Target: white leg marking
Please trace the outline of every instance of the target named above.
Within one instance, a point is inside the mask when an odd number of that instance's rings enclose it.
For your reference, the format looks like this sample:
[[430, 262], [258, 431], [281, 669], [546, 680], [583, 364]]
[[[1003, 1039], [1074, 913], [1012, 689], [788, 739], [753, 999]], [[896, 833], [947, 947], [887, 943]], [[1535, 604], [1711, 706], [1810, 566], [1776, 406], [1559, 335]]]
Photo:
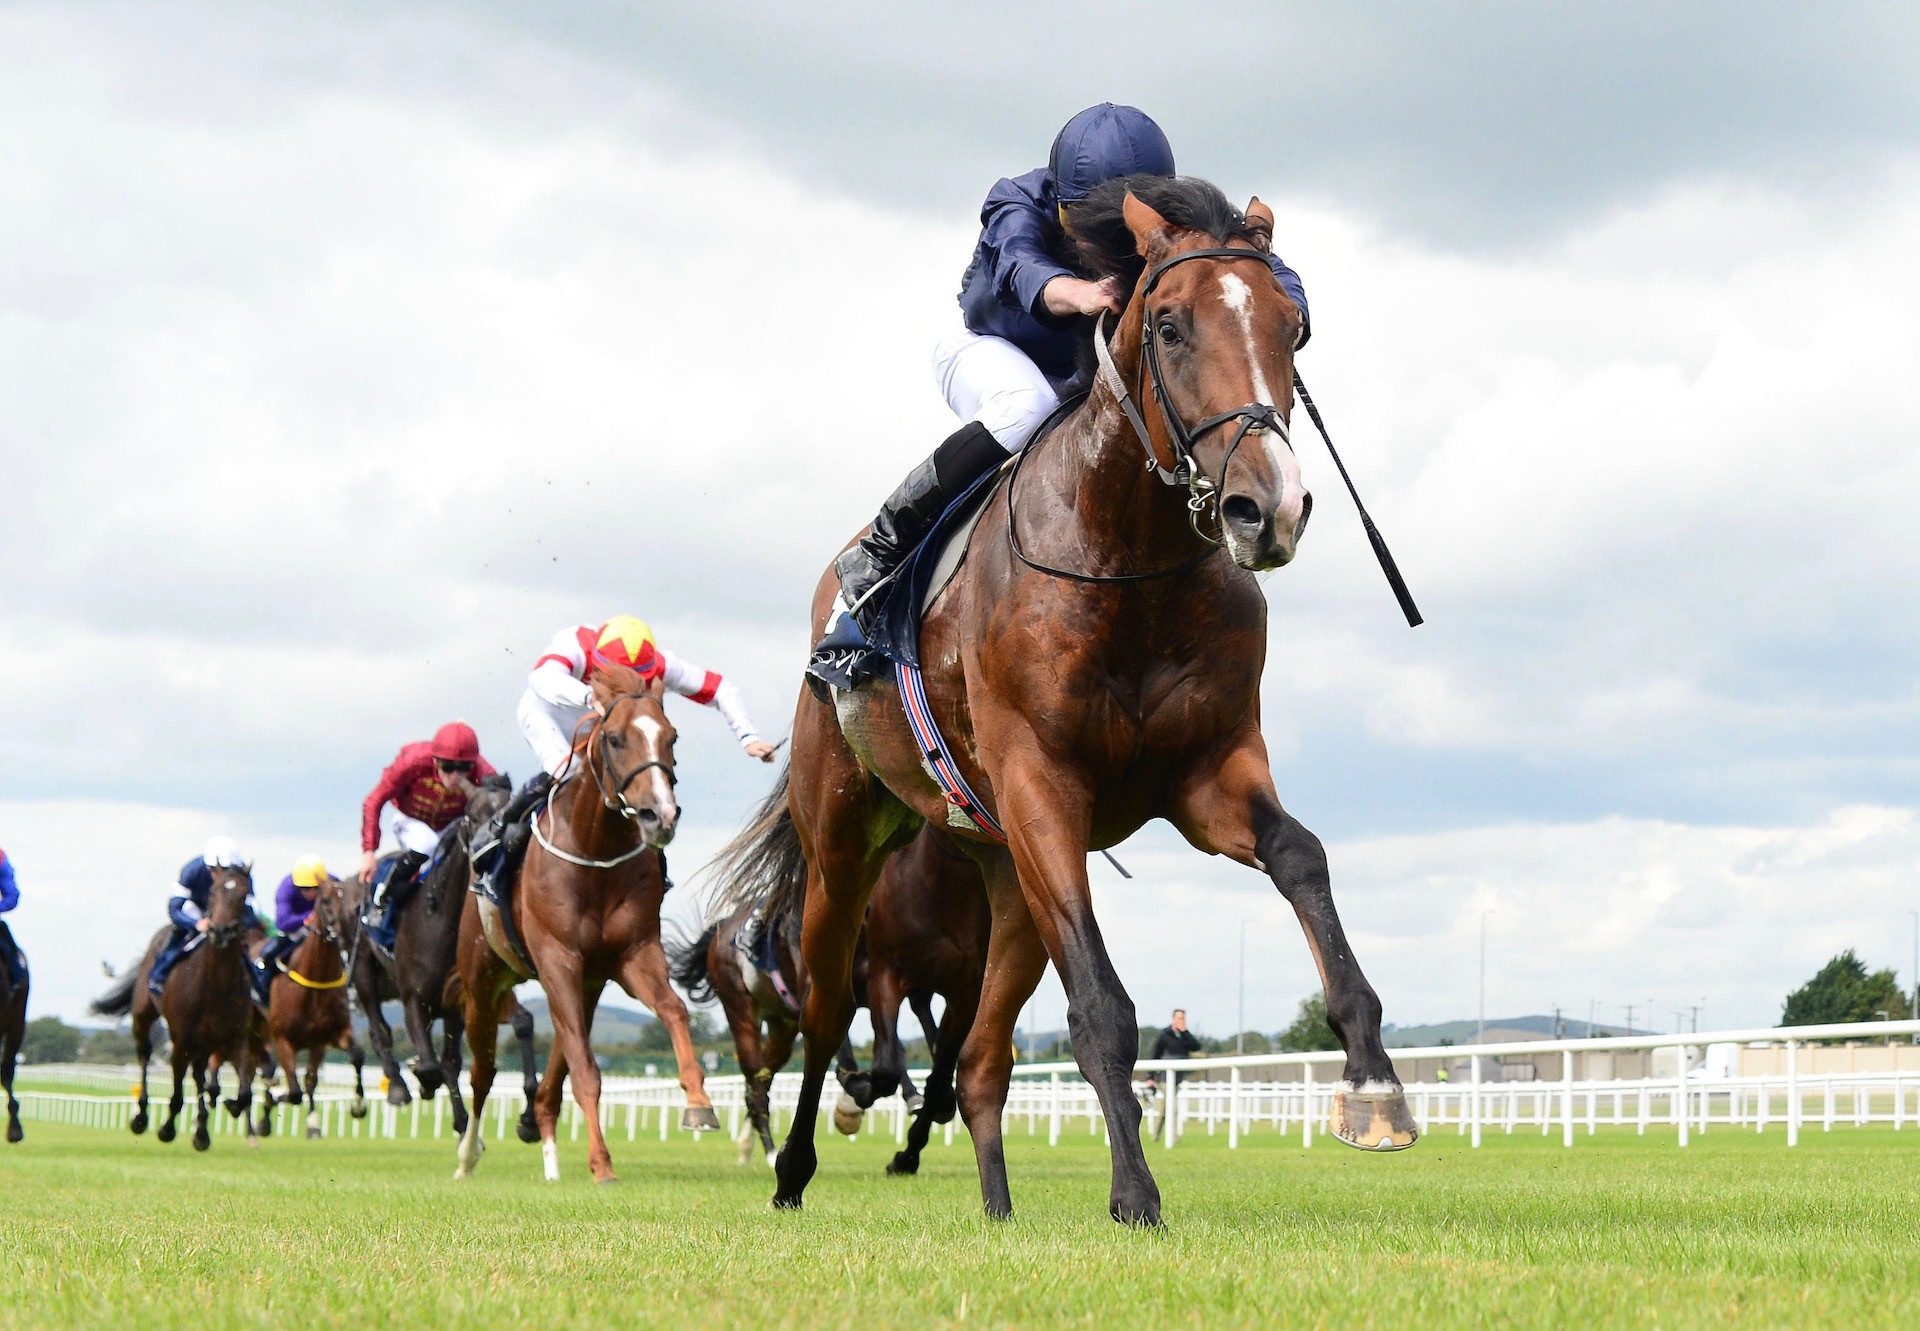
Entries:
[[560, 1176], [556, 1141], [550, 1139], [542, 1142], [542, 1156], [545, 1181], [553, 1182], [558, 1181]]

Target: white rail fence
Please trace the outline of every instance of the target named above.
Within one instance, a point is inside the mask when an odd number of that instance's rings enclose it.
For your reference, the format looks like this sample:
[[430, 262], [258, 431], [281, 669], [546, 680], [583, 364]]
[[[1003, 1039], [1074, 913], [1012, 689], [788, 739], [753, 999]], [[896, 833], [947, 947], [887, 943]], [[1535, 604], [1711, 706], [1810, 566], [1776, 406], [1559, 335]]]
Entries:
[[[1673, 1135], [1680, 1147], [1709, 1129], [1781, 1133], [1792, 1147], [1804, 1130], [1875, 1124], [1920, 1127], [1920, 1058], [1909, 1068], [1890, 1056], [1886, 1070], [1802, 1071], [1826, 1041], [1906, 1043], [1920, 1033], [1920, 1020], [1809, 1027], [1391, 1050], [1398, 1066], [1465, 1064], [1462, 1079], [1407, 1081], [1406, 1092], [1422, 1133], [1454, 1133], [1478, 1148], [1487, 1134], [1559, 1133], [1565, 1147], [1603, 1127]], [[1223, 1136], [1231, 1149], [1250, 1131], [1297, 1135], [1303, 1148], [1325, 1133], [1344, 1055], [1332, 1052], [1140, 1062], [1136, 1075], [1150, 1133], [1167, 1148], [1193, 1132]], [[132, 1067], [22, 1066], [16, 1088], [24, 1119], [126, 1131], [135, 1108], [130, 1092], [138, 1074]], [[1096, 1098], [1072, 1062], [1016, 1065], [1003, 1121], [1007, 1130], [1058, 1142], [1070, 1130], [1098, 1136], [1106, 1131]], [[350, 1138], [452, 1138], [448, 1097], [390, 1107], [370, 1082], [369, 1115], [353, 1118], [350, 1068], [325, 1066], [315, 1106], [323, 1136]], [[633, 1142], [645, 1133], [666, 1140], [684, 1107], [684, 1093], [673, 1079], [606, 1076], [599, 1105], [604, 1132]], [[1780, 1072], [1742, 1076], [1705, 1066], [1706, 1049], [1763, 1045], [1784, 1051]], [[483, 1131], [496, 1140], [510, 1135], [525, 1106], [519, 1079], [501, 1076], [489, 1098]], [[744, 1080], [736, 1075], [708, 1078], [706, 1087], [732, 1138], [745, 1130]], [[866, 1114], [861, 1134], [904, 1141], [911, 1116], [897, 1095]], [[1576, 1076], [1605, 1054], [1642, 1054], [1651, 1076]], [[777, 1134], [792, 1119], [800, 1078], [789, 1071], [770, 1088]], [[1499, 1080], [1502, 1058], [1524, 1058], [1534, 1072], [1557, 1059], [1559, 1079]], [[274, 1133], [304, 1132], [307, 1109], [281, 1105], [275, 1112]], [[163, 1116], [171, 1079], [158, 1068], [149, 1083], [154, 1124]], [[569, 1095], [560, 1130], [577, 1140], [583, 1119]], [[209, 1124], [220, 1135], [244, 1131], [226, 1112], [216, 1111]], [[949, 1121], [932, 1139], [952, 1145], [956, 1126]], [[76, 1090], [36, 1090], [40, 1080]], [[190, 1093], [181, 1130], [191, 1132]]]

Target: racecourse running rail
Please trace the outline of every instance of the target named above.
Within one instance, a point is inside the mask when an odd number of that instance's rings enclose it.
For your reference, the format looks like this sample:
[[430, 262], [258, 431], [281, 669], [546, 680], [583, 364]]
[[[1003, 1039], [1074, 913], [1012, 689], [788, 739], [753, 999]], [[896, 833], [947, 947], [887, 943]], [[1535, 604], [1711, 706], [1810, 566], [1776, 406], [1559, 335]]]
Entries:
[[[1920, 1020], [1391, 1050], [1397, 1065], [1460, 1061], [1468, 1066], [1464, 1080], [1407, 1080], [1406, 1090], [1423, 1133], [1454, 1133], [1478, 1148], [1486, 1133], [1560, 1132], [1564, 1146], [1606, 1127], [1673, 1135], [1680, 1146], [1709, 1129], [1781, 1133], [1791, 1147], [1805, 1130], [1874, 1124], [1920, 1128], [1920, 1065], [1882, 1070], [1814, 1073], [1801, 1070], [1810, 1048], [1841, 1040], [1854, 1044], [1907, 1042], [1920, 1035]], [[1135, 1074], [1151, 1133], [1167, 1148], [1192, 1131], [1224, 1136], [1230, 1149], [1249, 1131], [1297, 1134], [1303, 1147], [1323, 1135], [1344, 1054], [1333, 1051], [1139, 1062]], [[23, 1119], [127, 1131], [135, 1068], [61, 1064], [21, 1067], [18, 1089]], [[1071, 1061], [1016, 1065], [1006, 1112], [1007, 1127], [1057, 1143], [1066, 1131], [1105, 1132], [1097, 1101]], [[445, 1097], [395, 1108], [375, 1094], [368, 1119], [351, 1118], [351, 1068], [328, 1063], [317, 1099], [323, 1134], [350, 1138], [453, 1137]], [[667, 1137], [685, 1102], [676, 1079], [608, 1076], [603, 1082], [601, 1117], [604, 1130]], [[1785, 1051], [1782, 1070], [1756, 1075], [1714, 1075], [1694, 1061], [1707, 1047], [1764, 1045]], [[1575, 1075], [1594, 1055], [1679, 1050], [1668, 1069], [1637, 1077]], [[706, 1086], [731, 1138], [745, 1127], [744, 1081], [737, 1076], [709, 1078]], [[497, 1087], [487, 1106], [486, 1134], [496, 1140], [508, 1136], [524, 1106], [518, 1088]], [[862, 1131], [903, 1141], [910, 1117], [896, 1096], [868, 1112]], [[1501, 1082], [1490, 1077], [1500, 1058], [1527, 1058], [1535, 1067], [1557, 1055], [1561, 1077]], [[799, 1087], [799, 1074], [782, 1074], [771, 1089], [774, 1115], [790, 1117]], [[275, 1133], [303, 1131], [305, 1108], [277, 1108]], [[236, 1134], [240, 1124], [221, 1112], [211, 1125], [217, 1134]], [[582, 1124], [577, 1106], [567, 1100], [567, 1131], [576, 1138]], [[75, 1090], [35, 1090], [36, 1081]], [[952, 1144], [955, 1125], [947, 1124], [942, 1137]]]

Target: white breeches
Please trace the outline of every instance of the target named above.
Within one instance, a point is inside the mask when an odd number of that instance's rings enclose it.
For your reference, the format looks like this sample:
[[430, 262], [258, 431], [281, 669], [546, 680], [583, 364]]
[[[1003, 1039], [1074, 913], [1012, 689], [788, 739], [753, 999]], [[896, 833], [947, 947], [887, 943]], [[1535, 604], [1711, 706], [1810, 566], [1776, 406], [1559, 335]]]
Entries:
[[404, 850], [423, 855], [431, 855], [437, 846], [440, 834], [424, 822], [406, 815], [395, 809], [388, 809], [387, 831]]
[[934, 345], [933, 368], [946, 402], [960, 420], [981, 422], [1010, 453], [1022, 448], [1060, 400], [1036, 365], [1012, 343], [999, 337], [975, 334], [963, 326]]
[[529, 688], [524, 692], [517, 709], [517, 718], [523, 733], [542, 768], [557, 780], [564, 775], [572, 755], [573, 734], [587, 709], [551, 704]]

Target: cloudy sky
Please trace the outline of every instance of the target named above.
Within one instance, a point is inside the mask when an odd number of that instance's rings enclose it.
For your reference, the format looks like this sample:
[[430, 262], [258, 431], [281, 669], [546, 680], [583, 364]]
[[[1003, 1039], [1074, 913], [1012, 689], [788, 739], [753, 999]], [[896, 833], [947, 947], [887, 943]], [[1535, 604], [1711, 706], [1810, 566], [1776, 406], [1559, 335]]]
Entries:
[[[1392, 1022], [1471, 1016], [1484, 916], [1490, 1013], [1673, 1011], [1704, 1002], [1708, 1025], [1773, 1022], [1785, 991], [1846, 945], [1911, 979], [1912, 910], [1920, 910], [1920, 537], [1920, 379], [1920, 22], [1903, 6], [1212, 6], [1202, 24], [1144, 5], [1027, 6], [999, 17], [917, 7], [0, 4], [0, 833], [26, 894], [12, 923], [35, 959], [37, 1009], [70, 1016], [158, 922], [175, 870], [215, 830], [249, 841], [269, 887], [302, 850], [351, 863], [360, 799], [396, 746], [460, 715], [516, 774], [531, 767], [511, 716], [526, 670], [556, 626], [628, 610], [652, 620], [672, 649], [736, 677], [767, 732], [785, 734], [806, 650], [806, 594], [828, 554], [950, 424], [928, 371], [992, 180], [1039, 164], [1059, 123], [1093, 100], [1134, 101], [1162, 120], [1185, 169], [1275, 205], [1278, 248], [1307, 281], [1317, 336], [1300, 361], [1430, 621], [1403, 627], [1322, 451], [1302, 452], [1325, 511], [1294, 565], [1271, 577], [1267, 723], [1282, 799], [1329, 842], [1338, 898]], [[1101, 921], [1145, 1019], [1183, 1002], [1205, 1032], [1233, 1029], [1243, 926], [1248, 1025], [1275, 1028], [1316, 983], [1291, 915], [1265, 882], [1149, 827], [1122, 850], [1135, 882], [1094, 866]], [[697, 914], [697, 865], [765, 788], [715, 717], [684, 708], [680, 918]], [[1057, 1026], [1062, 999], [1050, 978], [1033, 1018]]]

